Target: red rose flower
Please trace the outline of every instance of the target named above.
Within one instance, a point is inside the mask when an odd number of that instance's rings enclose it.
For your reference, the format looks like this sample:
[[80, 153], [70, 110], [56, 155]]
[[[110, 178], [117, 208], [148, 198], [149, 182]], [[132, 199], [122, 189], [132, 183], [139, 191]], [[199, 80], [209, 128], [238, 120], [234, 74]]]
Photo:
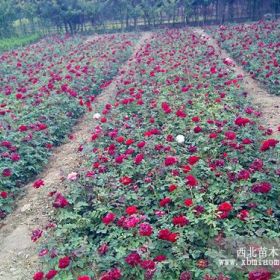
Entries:
[[42, 230], [38, 229], [37, 229], [33, 231], [32, 232], [31, 240], [34, 242], [35, 242], [42, 236], [43, 232]]
[[162, 199], [161, 199], [159, 204], [160, 204], [161, 207], [163, 207], [170, 203], [171, 203], [172, 199], [171, 201], [171, 198], [167, 197]]
[[3, 147], [10, 148], [12, 146], [11, 142], [7, 141], [5, 141], [5, 140], [1, 142], [1, 146]]
[[53, 202], [53, 207], [58, 208], [63, 208], [69, 205], [69, 203], [67, 199], [60, 193], [57, 193], [54, 203]]
[[177, 188], [177, 186], [173, 184], [171, 185], [170, 185], [168, 189], [170, 193], [171, 192], [172, 192], [176, 190]]
[[229, 214], [229, 211], [222, 211], [218, 214], [218, 218], [220, 219], [224, 219], [228, 218]]
[[116, 141], [119, 143], [123, 143], [125, 141], [124, 137], [120, 136], [116, 138]]
[[98, 249], [98, 253], [101, 255], [105, 255], [107, 252], [109, 248], [109, 246], [105, 243], [104, 243], [100, 245]]
[[166, 139], [169, 143], [170, 142], [174, 141], [174, 137], [171, 135], [167, 135]]
[[188, 207], [192, 206], [193, 204], [193, 202], [191, 198], [187, 198], [186, 200], [185, 198], [184, 204]]
[[165, 255], [160, 255], [156, 256], [153, 260], [156, 262], [161, 262], [166, 260], [167, 259]]
[[10, 158], [12, 161], [16, 161], [20, 160], [20, 155], [16, 153], [12, 153], [10, 157]]
[[82, 276], [80, 276], [76, 279], [79, 280], [91, 280], [91, 277], [86, 275]]
[[188, 159], [188, 163], [191, 165], [193, 165], [199, 161], [200, 159], [200, 157], [196, 156], [190, 156]]
[[218, 210], [221, 211], [223, 211], [228, 212], [232, 210], [232, 205], [228, 202], [223, 202], [225, 203], [221, 203], [218, 207]]
[[5, 168], [2, 172], [2, 176], [6, 177], [10, 177], [12, 175], [12, 171], [8, 168]]
[[121, 178], [120, 179], [120, 183], [125, 184], [123, 185], [128, 185], [132, 183], [132, 179], [130, 177], [126, 176], [125, 176]]
[[176, 113], [176, 116], [180, 118], [186, 118], [187, 114], [182, 110], [178, 110]]
[[236, 125], [241, 126], [246, 126], [246, 124], [250, 123], [250, 120], [247, 118], [238, 117], [237, 119], [236, 117], [235, 123]]
[[252, 192], [257, 193], [268, 193], [271, 189], [272, 187], [270, 183], [268, 182], [263, 182], [259, 183], [256, 183], [252, 185]]
[[134, 140], [132, 139], [128, 139], [125, 143], [126, 145], [130, 145], [134, 143]]
[[[180, 276], [179, 280], [192, 280], [193, 279], [192, 276], [191, 272], [187, 271], [185, 271], [181, 273]], [[211, 279], [210, 279], [208, 280], [213, 280]]]
[[40, 186], [44, 186], [44, 181], [41, 179], [36, 180], [33, 184], [33, 187], [36, 188], [36, 189], [42, 187]]
[[50, 270], [45, 276], [46, 279], [52, 279], [57, 275], [58, 271], [54, 270]]
[[192, 119], [193, 122], [199, 122], [200, 120], [201, 119], [197, 116], [194, 116]]
[[246, 138], [242, 140], [242, 143], [246, 145], [252, 144], [253, 142], [253, 140], [248, 138]]
[[100, 280], [117, 280], [121, 279], [121, 272], [118, 268], [114, 268], [102, 274]]
[[217, 136], [217, 133], [210, 133], [209, 136], [210, 139], [214, 139], [217, 138], [218, 134]]
[[274, 148], [279, 142], [278, 140], [272, 139], [268, 139], [264, 141], [263, 140], [261, 147], [260, 146], [260, 151], [265, 151], [271, 149], [269, 148]]
[[70, 262], [70, 258], [67, 256], [64, 257], [59, 259], [59, 262], [58, 267], [61, 269], [63, 269], [69, 266]]
[[134, 153], [136, 151], [134, 149], [130, 148], [125, 151], [125, 155], [130, 155]]
[[33, 276], [33, 280], [42, 280], [44, 277], [44, 273], [42, 272], [36, 272]]
[[39, 130], [39, 131], [47, 129], [47, 125], [42, 123], [38, 123], [37, 126], [37, 130]]
[[138, 265], [139, 263], [140, 265], [141, 259], [140, 255], [136, 252], [133, 252], [131, 253], [125, 258], [125, 262], [131, 266], [134, 267]]
[[238, 177], [238, 180], [247, 180], [249, 179], [251, 174], [250, 173], [249, 171], [244, 169], [245, 170], [240, 170], [237, 177]]
[[141, 261], [140, 265], [143, 269], [147, 270], [150, 269], [154, 269], [155, 267], [155, 262], [151, 260], [145, 260]]
[[262, 160], [257, 158], [257, 159], [254, 160], [250, 166], [251, 169], [253, 169], [253, 171], [261, 171], [263, 167], [263, 162]]
[[144, 158], [144, 155], [142, 154], [137, 154], [134, 160], [134, 163], [138, 165], [139, 164], [141, 163]]
[[140, 223], [139, 230], [139, 234], [142, 236], [149, 236], [153, 233], [153, 229], [151, 225], [147, 223], [142, 223], [141, 225]]
[[115, 220], [116, 216], [117, 215], [111, 212], [109, 213], [108, 213], [102, 218], [102, 222], [107, 225], [111, 223]]
[[198, 216], [202, 214], [205, 210], [204, 206], [200, 205], [198, 205], [194, 207], [193, 212]]
[[123, 161], [125, 157], [125, 155], [120, 155], [115, 158], [115, 162], [119, 164], [123, 163]]
[[250, 272], [248, 278], [248, 280], [270, 280], [271, 278], [271, 273], [265, 269], [261, 268], [262, 269], [258, 269]]
[[160, 230], [158, 234], [158, 238], [164, 240], [168, 240], [168, 238], [171, 232], [167, 229], [163, 229], [161, 230]]
[[8, 197], [8, 193], [4, 191], [3, 190], [0, 194], [0, 196], [4, 199], [6, 199]]
[[173, 243], [176, 242], [177, 238], [178, 240], [179, 234], [180, 233], [170, 233], [167, 240], [168, 241]]
[[231, 131], [227, 131], [226, 133], [225, 131], [225, 137], [229, 140], [233, 140], [237, 137], [236, 136], [235, 132]]
[[137, 207], [135, 206], [131, 206], [126, 208], [126, 212], [128, 215], [132, 215], [136, 213], [137, 213]]
[[249, 216], [249, 211], [247, 210], [241, 210], [237, 215], [237, 219], [238, 217], [241, 221], [245, 221]]
[[172, 221], [175, 226], [177, 225], [182, 227], [183, 226], [187, 225], [189, 222], [189, 220], [184, 216], [177, 216], [173, 218], [173, 221]]
[[165, 166], [170, 166], [176, 164], [177, 160], [177, 158], [172, 156], [167, 156], [165, 159]]
[[194, 128], [194, 132], [197, 133], [198, 133], [202, 131], [202, 128], [199, 126], [197, 126]]
[[198, 184], [198, 182], [196, 178], [192, 175], [188, 175], [186, 178], [187, 184], [188, 186], [193, 187], [197, 186]]
[[162, 102], [161, 107], [164, 112], [164, 113], [168, 114], [172, 112], [172, 111], [168, 103], [166, 102]]
[[137, 146], [139, 148], [143, 148], [145, 146], [146, 142], [144, 141], [142, 141], [138, 143]]
[[191, 167], [189, 165], [185, 165], [181, 167], [183, 172], [186, 173], [190, 172], [191, 171]]
[[25, 125], [20, 125], [18, 129], [20, 132], [24, 132], [28, 130], [28, 127]]
[[164, 240], [169, 241], [175, 243], [179, 235], [178, 233], [173, 233], [168, 230], [170, 229], [163, 229], [161, 230], [160, 230], [158, 234], [158, 238]]
[[214, 66], [210, 68], [210, 73], [213, 74], [217, 73], [217, 71], [216, 66], [215, 68]]

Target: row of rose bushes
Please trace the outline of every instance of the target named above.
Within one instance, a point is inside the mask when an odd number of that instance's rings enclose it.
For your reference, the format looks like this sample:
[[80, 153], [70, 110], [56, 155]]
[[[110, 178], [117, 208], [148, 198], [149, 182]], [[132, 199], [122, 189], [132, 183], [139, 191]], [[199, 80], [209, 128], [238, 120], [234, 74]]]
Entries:
[[34, 45], [21, 49], [4, 53], [0, 57], [1, 66], [0, 71], [0, 128], [1, 132], [0, 139], [0, 217], [4, 217], [10, 211], [15, 196], [22, 184], [39, 172], [46, 163], [52, 147], [62, 142], [70, 131], [72, 126], [86, 109], [91, 110], [91, 105], [96, 95], [108, 84], [110, 80], [117, 72], [119, 67], [131, 54], [132, 47], [138, 36], [133, 34], [118, 36], [114, 35], [100, 36], [88, 41], [81, 37], [47, 38]]
[[34, 241], [43, 235], [45, 240], [39, 253], [42, 263], [41, 271], [35, 273], [32, 279], [89, 280], [147, 279], [170, 280], [196, 280], [273, 279], [271, 273], [265, 269], [254, 268], [249, 272], [245, 270], [229, 271], [217, 264], [214, 259], [219, 250], [209, 245], [214, 240], [218, 244], [225, 238], [237, 238], [242, 236], [274, 238], [279, 236], [279, 179], [280, 171], [277, 166], [278, 141], [270, 136], [271, 130], [259, 125], [258, 118], [261, 114], [251, 104], [242, 88], [242, 77], [234, 75], [229, 66], [230, 59], [222, 61], [216, 51], [207, 45], [206, 40], [189, 30], [172, 30], [154, 34], [151, 40], [144, 45], [134, 58], [116, 90], [116, 98], [94, 115], [99, 125], [93, 124], [91, 141], [82, 147], [85, 160], [81, 169], [73, 171], [65, 182], [65, 190], [50, 193], [53, 199], [53, 205], [57, 210], [56, 218], [43, 229], [35, 229], [32, 237]]
[[262, 21], [257, 23], [248, 24], [221, 26], [215, 29], [211, 28], [210, 30], [221, 45], [221, 47], [226, 49], [232, 56], [235, 59], [249, 72], [251, 76], [262, 83], [267, 89], [267, 90], [273, 94], [280, 95], [280, 21], [272, 21], [266, 22]]

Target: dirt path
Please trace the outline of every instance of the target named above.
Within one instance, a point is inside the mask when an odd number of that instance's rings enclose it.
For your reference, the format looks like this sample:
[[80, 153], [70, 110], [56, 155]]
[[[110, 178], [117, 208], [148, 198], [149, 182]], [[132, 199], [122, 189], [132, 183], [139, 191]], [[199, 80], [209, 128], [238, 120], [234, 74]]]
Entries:
[[[248, 92], [252, 102], [259, 108], [262, 113], [262, 123], [268, 127], [273, 129], [274, 135], [276, 137], [278, 127], [280, 124], [280, 96], [270, 95], [266, 90], [262, 88], [261, 84], [255, 80], [246, 72], [235, 62], [235, 66], [230, 68], [237, 74], [242, 74], [244, 78], [244, 88], [246, 92]], [[207, 39], [209, 45], [213, 46], [216, 51], [220, 56], [222, 58], [231, 58], [229, 54], [224, 50], [220, 48], [218, 42], [208, 34], [204, 30], [200, 28], [196, 28], [195, 31], [197, 34]]]
[[[87, 141], [90, 135], [91, 129], [98, 123], [92, 118], [92, 114], [86, 114], [77, 124], [73, 129], [74, 138], [61, 146], [56, 148], [44, 172], [37, 177], [44, 179], [45, 185], [39, 189], [34, 189], [31, 183], [26, 186], [26, 193], [24, 197], [18, 201], [18, 208], [0, 224], [0, 280], [30, 280], [38, 265], [37, 250], [37, 244], [31, 241], [31, 232], [38, 228], [43, 229], [48, 222], [54, 211], [52, 206], [53, 198], [48, 198], [48, 192], [58, 190], [63, 193], [63, 186], [62, 181], [68, 174], [77, 170], [80, 165], [82, 159], [77, 152], [79, 145]], [[114, 96], [116, 86], [123, 76], [120, 73], [112, 82], [96, 99], [92, 113], [99, 112], [104, 105], [112, 100]], [[141, 38], [134, 48], [134, 54], [136, 54], [143, 44], [152, 37], [152, 33], [143, 33]], [[126, 72], [131, 62], [131, 58], [120, 68], [119, 73]]]

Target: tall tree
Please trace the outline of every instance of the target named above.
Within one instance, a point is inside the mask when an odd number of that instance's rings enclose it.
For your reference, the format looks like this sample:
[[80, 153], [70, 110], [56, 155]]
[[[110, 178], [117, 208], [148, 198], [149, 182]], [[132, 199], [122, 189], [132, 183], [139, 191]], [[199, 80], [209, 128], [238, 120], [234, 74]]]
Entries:
[[9, 36], [12, 34], [13, 30], [13, 23], [15, 19], [16, 21], [16, 15], [15, 10], [13, 6], [13, 1], [7, 0], [0, 0], [0, 37]]

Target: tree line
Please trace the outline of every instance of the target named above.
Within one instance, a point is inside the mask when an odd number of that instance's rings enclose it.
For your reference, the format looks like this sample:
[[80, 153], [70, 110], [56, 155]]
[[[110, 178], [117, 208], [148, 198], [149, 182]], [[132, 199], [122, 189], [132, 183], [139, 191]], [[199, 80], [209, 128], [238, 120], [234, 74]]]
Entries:
[[12, 35], [16, 31], [21, 33], [34, 32], [39, 30], [47, 32], [51, 31], [56, 32], [65, 32], [74, 33], [96, 28], [113, 29], [151, 28], [165, 24], [193, 24], [222, 23], [226, 21], [243, 20], [256, 20], [261, 18], [266, 14], [270, 14], [274, 17], [278, 16], [280, 12], [280, 0], [0, 0], [0, 37]]

